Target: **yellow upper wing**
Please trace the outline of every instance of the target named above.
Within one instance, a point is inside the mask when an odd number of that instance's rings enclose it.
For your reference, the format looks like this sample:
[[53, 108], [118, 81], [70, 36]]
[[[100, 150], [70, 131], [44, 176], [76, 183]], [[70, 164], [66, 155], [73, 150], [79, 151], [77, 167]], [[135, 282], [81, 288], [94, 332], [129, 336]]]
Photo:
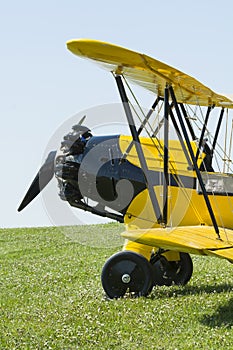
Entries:
[[164, 96], [164, 89], [167, 83], [172, 85], [176, 95], [178, 102], [208, 106], [212, 105], [219, 106], [226, 106], [229, 108], [233, 108], [233, 101], [226, 97], [213, 92], [213, 91], [192, 77], [170, 66], [148, 56], [147, 55], [132, 51], [122, 47], [100, 41], [85, 39], [69, 40], [66, 45], [70, 51], [76, 55], [94, 60], [101, 64], [105, 68], [117, 74], [123, 74], [133, 82], [153, 92], [162, 97]]
[[187, 252], [192, 254], [209, 255], [216, 256], [233, 261], [233, 230], [220, 228], [220, 235], [222, 239], [220, 241], [217, 237], [213, 227], [207, 226], [181, 226], [183, 227], [169, 228], [154, 228], [145, 230], [141, 229], [133, 230], [129, 230], [122, 233], [122, 237], [138, 243], [170, 250], [174, 250], [182, 252]]

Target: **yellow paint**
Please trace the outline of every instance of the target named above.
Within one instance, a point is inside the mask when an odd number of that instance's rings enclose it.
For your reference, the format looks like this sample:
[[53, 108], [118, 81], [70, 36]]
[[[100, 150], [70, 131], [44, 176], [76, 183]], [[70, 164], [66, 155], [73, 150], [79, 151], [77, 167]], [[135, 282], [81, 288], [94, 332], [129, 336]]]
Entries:
[[222, 239], [220, 241], [217, 237], [213, 227], [201, 226], [188, 226], [190, 227], [182, 226], [184, 227], [168, 228], [155, 228], [144, 230], [142, 229], [125, 231], [122, 236], [127, 239], [143, 245], [147, 245], [153, 247], [159, 247], [165, 249], [194, 254], [216, 256], [233, 261], [233, 232], [232, 230], [220, 228], [220, 234]]
[[179, 261], [180, 259], [180, 253], [175, 251], [168, 251], [162, 254], [168, 261]]
[[[144, 155], [146, 159], [147, 165], [150, 170], [161, 171], [163, 168], [164, 145], [163, 141], [155, 138], [141, 137], [140, 140]], [[173, 174], [179, 173], [179, 175], [186, 175], [196, 177], [195, 172], [188, 168], [188, 163], [181, 145], [178, 140], [169, 140], [169, 172]], [[132, 137], [130, 136], [121, 135], [119, 139], [119, 145], [123, 155], [132, 141]], [[130, 151], [126, 158], [130, 162], [136, 166], [140, 167], [140, 163], [138, 157], [135, 146], [133, 146]], [[199, 157], [197, 163], [199, 167], [206, 155], [203, 152]], [[191, 145], [195, 155], [197, 151], [197, 145], [195, 141], [191, 141]], [[185, 141], [184, 143], [187, 150], [187, 147]]]
[[[123, 251], [132, 251], [139, 254], [143, 255], [148, 260], [150, 260], [151, 256], [152, 253], [154, 249], [150, 246], [145, 244], [138, 243], [138, 242], [126, 239], [123, 247]], [[174, 251], [170, 250], [172, 251], [167, 251], [161, 255], [165, 256], [168, 261], [178, 261], [180, 260], [180, 256], [179, 252]]]
[[[157, 224], [155, 216], [147, 190], [140, 193], [131, 203], [125, 216], [125, 222], [128, 230], [122, 234], [128, 240], [123, 249], [132, 250], [145, 256], [149, 259], [153, 247], [159, 247], [173, 251], [216, 256], [228, 259], [233, 262], [233, 224], [232, 215], [233, 201], [232, 197], [215, 195], [209, 197], [217, 222], [220, 227], [220, 233], [222, 240], [217, 240], [204, 200], [203, 195], [199, 195], [195, 189], [187, 189], [179, 182], [179, 187], [168, 186], [168, 225], [175, 227], [174, 229], [164, 228]], [[178, 102], [196, 105], [207, 106], [216, 105], [214, 106], [233, 108], [233, 101], [222, 95], [217, 94], [194, 78], [176, 69], [146, 55], [104, 42], [86, 39], [68, 40], [67, 47], [75, 55], [93, 60], [109, 71], [122, 75], [137, 84], [151, 91], [160, 97], [164, 97], [164, 89], [168, 83], [173, 87]], [[169, 141], [169, 173], [177, 175], [180, 182], [179, 176], [183, 175], [195, 178], [194, 172], [188, 169], [188, 165], [178, 141]], [[163, 143], [155, 140], [141, 138], [142, 145], [149, 169], [162, 172], [163, 166]], [[140, 166], [134, 146], [127, 158], [133, 164]], [[163, 202], [162, 191], [162, 186], [155, 186], [154, 188], [161, 210]], [[120, 147], [124, 153], [130, 142], [130, 138], [123, 136], [120, 139]], [[194, 153], [196, 149], [196, 143], [192, 142]], [[198, 164], [199, 166], [203, 158], [199, 158]]]
[[153, 248], [150, 246], [138, 243], [134, 241], [128, 240], [126, 240], [124, 245], [123, 250], [132, 251], [136, 253], [140, 254], [147, 258], [147, 260], [150, 260], [151, 255], [152, 251]]
[[[203, 195], [199, 195], [196, 190], [179, 187], [168, 186], [168, 221], [167, 226], [175, 227], [178, 226], [191, 226], [202, 225], [211, 226], [212, 222], [209, 215]], [[147, 189], [137, 195], [132, 201], [127, 210], [125, 217], [125, 222], [129, 228], [132, 226], [139, 228], [152, 228], [161, 227], [157, 223], [155, 215]], [[233, 229], [233, 215], [232, 211], [233, 205], [233, 196], [223, 196], [213, 195], [215, 196], [208, 196], [210, 201], [218, 226]], [[155, 186], [154, 190], [160, 206], [162, 212], [163, 199], [163, 195], [162, 197], [163, 190], [162, 186]]]
[[223, 105], [229, 108], [233, 108], [233, 101], [222, 95], [217, 94], [194, 78], [168, 65], [146, 55], [112, 44], [95, 40], [85, 39], [75, 39], [67, 42], [67, 48], [75, 55], [93, 60], [109, 71], [119, 74], [123, 74], [133, 82], [145, 88], [162, 97], [164, 96], [164, 89], [167, 84], [172, 84], [178, 102], [186, 103], [190, 104], [208, 106], [212, 105], [219, 106]]

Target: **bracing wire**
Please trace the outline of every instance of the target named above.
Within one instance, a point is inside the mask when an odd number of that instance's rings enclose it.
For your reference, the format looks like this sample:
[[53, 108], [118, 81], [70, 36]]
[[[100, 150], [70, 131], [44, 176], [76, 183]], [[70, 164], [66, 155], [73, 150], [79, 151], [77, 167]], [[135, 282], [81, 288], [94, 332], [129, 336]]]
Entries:
[[[197, 218], [198, 218], [201, 224], [202, 220], [202, 219], [197, 209], [190, 200], [190, 198], [186, 191], [184, 183], [182, 181], [179, 176], [177, 176], [175, 167], [169, 159], [169, 163], [171, 171], [172, 172], [179, 187], [182, 191], [187, 201], [192, 208]], [[160, 140], [155, 136], [156, 139], [159, 145], [159, 148], [156, 144], [154, 140], [151, 136], [146, 126], [144, 126], [144, 128], [148, 136], [151, 140], [161, 156], [163, 157], [163, 155], [161, 151], [162, 147]], [[145, 117], [145, 115], [137, 99], [127, 81], [123, 75], [123, 77], [127, 87], [136, 103], [141, 111], [142, 111], [143, 116]], [[135, 109], [132, 103], [129, 101], [131, 108], [133, 109], [139, 120], [142, 124], [142, 120], [138, 113]], [[147, 120], [147, 124], [151, 130], [152, 134], [154, 131], [150, 123]], [[158, 131], [161, 130], [159, 126]]]
[[[233, 120], [232, 123], [231, 134], [230, 139], [228, 155], [227, 154], [226, 148], [227, 143], [227, 139], [228, 119], [226, 122], [226, 130], [225, 134], [224, 151], [222, 148], [218, 143], [217, 145], [223, 152], [224, 156], [223, 161], [224, 159], [224, 168], [225, 166], [225, 162], [228, 161], [228, 173], [230, 169], [232, 143], [233, 125]], [[212, 189], [212, 200], [215, 205], [216, 210], [219, 218], [221, 227], [224, 229], [226, 240], [229, 242], [227, 231], [225, 230], [224, 223], [220, 206], [215, 193]], [[195, 110], [195, 114], [196, 118], [192, 118], [195, 124], [198, 128], [200, 131], [203, 126], [204, 122], [204, 116], [202, 112], [201, 113], [201, 120]], [[227, 198], [227, 201], [231, 209], [231, 213], [233, 210], [233, 205], [230, 198], [226, 187], [223, 180], [222, 179], [223, 182], [225, 194]], [[214, 155], [219, 171], [220, 175], [222, 173], [221, 172], [218, 160], [216, 154], [220, 155], [219, 154], [219, 152], [215, 150]], [[213, 141], [213, 138], [211, 132], [209, 131], [207, 127], [206, 128], [206, 133], [209, 139]], [[207, 181], [211, 181], [211, 175], [210, 175], [205, 166], [205, 173], [207, 177]], [[192, 110], [192, 107], [189, 105], [186, 106]], [[202, 109], [200, 105], [198, 110], [202, 111]], [[197, 122], [199, 122], [201, 126], [200, 128]], [[223, 169], [223, 172], [225, 172], [225, 169]], [[221, 155], [220, 158], [221, 160]]]
[[228, 164], [227, 171], [229, 174], [230, 168], [230, 163], [232, 163], [231, 156], [232, 146], [233, 126], [233, 119], [231, 125], [230, 137], [229, 146], [228, 155], [227, 159], [228, 157]]

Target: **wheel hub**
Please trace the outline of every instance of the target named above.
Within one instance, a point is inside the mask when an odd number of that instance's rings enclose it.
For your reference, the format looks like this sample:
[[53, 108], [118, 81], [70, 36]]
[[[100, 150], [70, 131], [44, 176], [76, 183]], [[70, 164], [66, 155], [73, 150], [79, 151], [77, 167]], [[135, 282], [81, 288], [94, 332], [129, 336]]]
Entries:
[[128, 284], [130, 282], [131, 278], [129, 274], [126, 274], [122, 275], [122, 282], [126, 284]]

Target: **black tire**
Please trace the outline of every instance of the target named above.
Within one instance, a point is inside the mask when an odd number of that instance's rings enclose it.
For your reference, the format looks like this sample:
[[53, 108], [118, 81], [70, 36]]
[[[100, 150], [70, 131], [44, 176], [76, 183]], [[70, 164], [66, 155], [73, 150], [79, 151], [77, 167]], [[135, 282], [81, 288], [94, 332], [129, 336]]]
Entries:
[[186, 285], [189, 281], [192, 275], [193, 271], [193, 265], [191, 257], [188, 253], [180, 253], [180, 261], [168, 261], [162, 254], [158, 260], [153, 259], [151, 260], [152, 264], [153, 272], [153, 284], [160, 286], [164, 285], [168, 286], [175, 285]]
[[128, 291], [137, 297], [142, 296], [147, 296], [151, 290], [152, 284], [152, 274], [151, 265], [147, 259], [143, 256], [134, 252], [130, 251], [122, 251], [111, 256], [106, 262], [103, 268], [101, 276], [102, 285], [105, 292], [107, 296], [111, 299], [123, 297], [127, 291]]

